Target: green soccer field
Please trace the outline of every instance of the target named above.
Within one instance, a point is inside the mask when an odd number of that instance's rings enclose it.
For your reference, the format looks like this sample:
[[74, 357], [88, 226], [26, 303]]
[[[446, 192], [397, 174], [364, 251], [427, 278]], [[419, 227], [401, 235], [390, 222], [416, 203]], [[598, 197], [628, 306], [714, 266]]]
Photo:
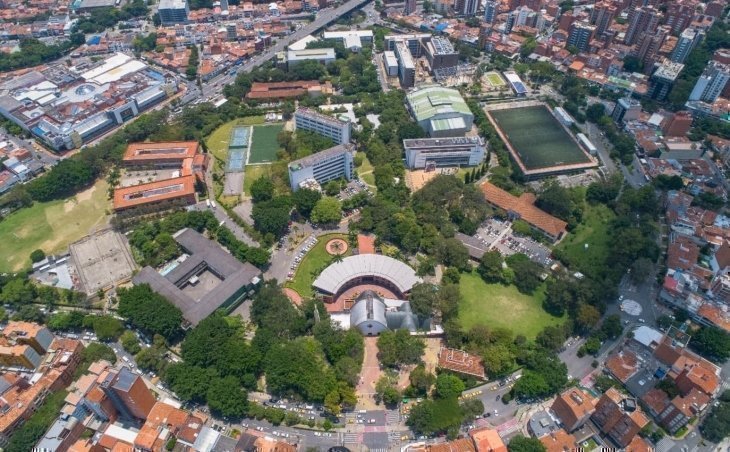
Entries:
[[276, 153], [281, 149], [277, 140], [277, 136], [283, 129], [283, 124], [276, 124], [274, 125], [263, 125], [253, 126], [253, 131], [252, 142], [248, 164], [270, 163], [276, 161]]
[[504, 81], [497, 73], [492, 72], [486, 74], [487, 79], [492, 86], [495, 87], [505, 86], [506, 84]]
[[507, 138], [527, 170], [570, 164], [589, 163], [590, 159], [545, 106], [529, 106], [509, 109], [489, 111], [489, 113]]

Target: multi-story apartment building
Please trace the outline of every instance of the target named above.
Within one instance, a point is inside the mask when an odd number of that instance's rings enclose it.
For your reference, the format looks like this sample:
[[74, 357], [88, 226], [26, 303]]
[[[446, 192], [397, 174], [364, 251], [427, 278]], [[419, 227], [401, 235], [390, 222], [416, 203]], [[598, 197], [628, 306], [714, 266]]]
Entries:
[[688, 28], [683, 30], [671, 54], [670, 59], [674, 62], [683, 64], [691, 52], [699, 43], [703, 39], [704, 35], [699, 29], [693, 28]]
[[624, 43], [628, 45], [632, 45], [637, 42], [642, 33], [653, 33], [659, 25], [661, 17], [661, 13], [656, 9], [650, 6], [630, 9], [628, 19], [629, 23], [628, 28], [625, 34]]
[[355, 150], [353, 145], [347, 144], [342, 144], [331, 148], [294, 161], [289, 163], [288, 168], [291, 189], [295, 191], [304, 186], [312, 186], [312, 180], [321, 186], [329, 181], [341, 178], [351, 180], [354, 174], [354, 158]]
[[579, 51], [583, 52], [587, 50], [591, 39], [595, 31], [596, 27], [584, 22], [575, 22], [570, 27], [570, 29], [567, 44], [569, 46], [575, 46]]
[[730, 79], [730, 65], [725, 64], [715, 61], [710, 61], [705, 68], [702, 74], [697, 81], [689, 97], [690, 101], [703, 101], [709, 103], [713, 103], [720, 95]]
[[158, 8], [159, 17], [162, 25], [167, 25], [185, 23], [188, 21], [189, 7], [187, 0], [160, 0]]
[[351, 125], [350, 121], [344, 121], [318, 112], [307, 108], [298, 108], [294, 114], [295, 126], [295, 130], [306, 130], [311, 131], [332, 139], [337, 144], [346, 144], [350, 142], [351, 134]]

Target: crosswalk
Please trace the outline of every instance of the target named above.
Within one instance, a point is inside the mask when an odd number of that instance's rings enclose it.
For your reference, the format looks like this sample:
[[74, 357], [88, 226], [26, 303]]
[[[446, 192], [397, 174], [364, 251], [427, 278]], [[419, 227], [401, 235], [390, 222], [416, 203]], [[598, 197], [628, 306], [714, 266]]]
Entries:
[[347, 432], [345, 433], [344, 434], [344, 443], [357, 444], [361, 442], [361, 436], [359, 433]]
[[386, 425], [395, 425], [399, 423], [400, 421], [400, 415], [398, 411], [392, 410], [388, 410], [390, 411], [386, 411]]
[[656, 444], [655, 452], [667, 452], [675, 446], [674, 441], [667, 437], [665, 437]]

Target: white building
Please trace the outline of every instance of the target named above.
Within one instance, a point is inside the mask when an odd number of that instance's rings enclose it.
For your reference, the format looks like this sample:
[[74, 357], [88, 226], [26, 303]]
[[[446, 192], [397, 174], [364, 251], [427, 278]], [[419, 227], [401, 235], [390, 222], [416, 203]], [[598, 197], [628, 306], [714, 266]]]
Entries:
[[485, 145], [480, 137], [467, 137], [463, 138], [456, 137], [452, 138], [428, 138], [403, 140], [405, 152], [406, 164], [409, 169], [423, 169], [427, 167], [461, 166], [476, 166], [483, 162], [485, 155]]
[[574, 120], [562, 107], [555, 107], [554, 112], [557, 119], [564, 125], [567, 127], [569, 127], [576, 122]]
[[349, 30], [347, 31], [324, 32], [322, 37], [326, 40], [335, 40], [342, 43], [346, 49], [356, 52], [360, 51], [365, 43], [367, 45], [372, 45], [373, 41], [373, 32], [370, 30]]
[[384, 63], [387, 75], [390, 76], [398, 76], [398, 61], [393, 51], [383, 51], [383, 57]]
[[709, 103], [713, 103], [721, 93], [730, 78], [730, 66], [716, 61], [710, 61], [707, 65], [703, 73], [698, 79], [694, 88], [689, 97], [689, 101], [703, 101]]
[[312, 186], [310, 181], [315, 180], [320, 186], [332, 180], [343, 178], [351, 180], [354, 173], [354, 158], [355, 150], [353, 145], [347, 144], [333, 147], [289, 163], [288, 170], [291, 188], [294, 192], [305, 186]]
[[351, 132], [351, 123], [348, 121], [343, 121], [307, 108], [298, 108], [294, 114], [295, 126], [295, 130], [308, 130], [330, 138], [337, 144], [346, 144], [350, 142]]
[[335, 61], [335, 50], [332, 48], [323, 48], [321, 49], [315, 49], [293, 50], [289, 49], [286, 54], [287, 67], [290, 69], [303, 61], [313, 60], [325, 65], [329, 64], [331, 62]]

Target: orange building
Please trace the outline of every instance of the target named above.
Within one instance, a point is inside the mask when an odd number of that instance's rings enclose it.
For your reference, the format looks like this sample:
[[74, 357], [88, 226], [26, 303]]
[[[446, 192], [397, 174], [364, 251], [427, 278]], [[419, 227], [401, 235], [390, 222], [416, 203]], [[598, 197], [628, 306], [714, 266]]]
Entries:
[[196, 203], [195, 180], [195, 176], [183, 176], [178, 178], [169, 179], [116, 189], [114, 193], [113, 207], [116, 212], [126, 211], [144, 206], [147, 208], [160, 208], [176, 206], [186, 206]]
[[471, 430], [469, 433], [476, 447], [477, 452], [507, 452], [507, 448], [496, 430], [487, 428]]
[[607, 390], [599, 400], [596, 406], [596, 409], [592, 416], [594, 422], [602, 432], [612, 439], [619, 447], [627, 447], [631, 442], [641, 429], [649, 423], [649, 421], [634, 399], [622, 395], [619, 391], [612, 387]]
[[571, 432], [583, 426], [593, 413], [595, 411], [596, 399], [578, 388], [572, 388], [565, 391], [556, 398], [551, 407], [551, 409], [560, 420], [566, 431]]
[[576, 439], [574, 435], [567, 433], [565, 430], [561, 429], [544, 436], [540, 438], [540, 442], [545, 446], [547, 452], [568, 452], [576, 450]]

